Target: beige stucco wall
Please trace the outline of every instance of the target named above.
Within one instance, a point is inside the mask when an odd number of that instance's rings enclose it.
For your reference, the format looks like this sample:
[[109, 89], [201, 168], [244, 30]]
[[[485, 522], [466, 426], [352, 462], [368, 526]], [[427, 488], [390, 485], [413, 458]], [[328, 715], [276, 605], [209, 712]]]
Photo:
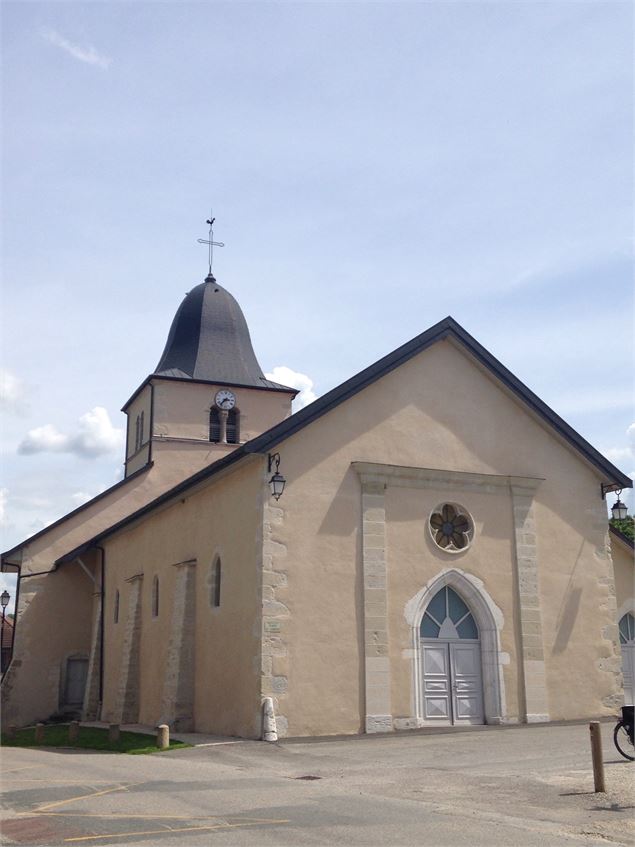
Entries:
[[[125, 474], [127, 477], [142, 467], [150, 460], [150, 433], [152, 422], [152, 387], [148, 383], [126, 409], [127, 419], [127, 429]], [[143, 413], [144, 418], [143, 423], [142, 446], [137, 450], [135, 445], [136, 429], [136, 419]]]
[[[507, 719], [511, 722], [519, 719], [522, 694], [520, 690], [519, 665], [520, 656], [517, 647], [518, 631], [514, 623], [517, 604], [513, 561], [514, 557], [513, 524], [509, 490], [505, 489], [494, 494], [475, 491], [466, 492], [460, 487], [440, 491], [388, 487], [386, 494], [386, 512], [388, 559], [388, 597], [391, 673], [391, 700], [394, 719], [403, 719], [412, 716], [413, 634], [405, 613], [406, 606], [424, 586], [447, 568], [456, 568], [476, 576], [484, 583], [493, 602], [502, 613], [506, 624], [501, 633], [501, 649], [505, 656], [503, 668], [507, 711]], [[478, 543], [463, 553], [449, 554], [440, 550], [432, 540], [428, 528], [428, 519], [433, 510], [444, 502], [459, 503], [472, 514]]]
[[[615, 584], [607, 546], [606, 507], [599, 494], [600, 477], [585, 461], [450, 341], [440, 341], [277, 446], [288, 487], [279, 503], [269, 500], [265, 457], [257, 457], [106, 541], [105, 682], [104, 719], [111, 719], [116, 710], [131, 577], [143, 573], [141, 600], [139, 720], [152, 725], [162, 716], [165, 673], [175, 663], [169, 649], [177, 563], [196, 559], [194, 716], [196, 730], [251, 736], [260, 733], [260, 695], [274, 696], [281, 734], [306, 735], [360, 732], [364, 727], [364, 631], [361, 486], [354, 462], [542, 479], [535, 492], [535, 536], [548, 714], [551, 720], [612, 714], [619, 698]], [[412, 712], [411, 634], [403, 606], [442, 570], [455, 566], [480, 581], [500, 613], [506, 720], [522, 719], [526, 707], [520, 643], [515, 566], [514, 514], [509, 486], [493, 492], [388, 486], [385, 493], [391, 712], [394, 718], [407, 718]], [[193, 385], [181, 412], [175, 391], [184, 384], [164, 382], [163, 411], [177, 423], [155, 436], [153, 468], [67, 524], [63, 537], [54, 531], [27, 552], [27, 567], [48, 562], [109, 524], [157, 494], [211, 458], [209, 444], [194, 444], [206, 427], [211, 387]], [[431, 508], [447, 500], [461, 503], [474, 517], [476, 532], [472, 548], [458, 557], [441, 552], [430, 543], [426, 524]], [[263, 400], [261, 423], [283, 411], [280, 395], [249, 390], [238, 402], [247, 422], [256, 418], [247, 402]], [[218, 552], [223, 562], [221, 609], [209, 607], [209, 567]], [[152, 578], [159, 574], [161, 597], [159, 619], [150, 617]], [[37, 677], [47, 672], [42, 652], [34, 650], [29, 673]], [[112, 623], [114, 589], [120, 590], [120, 623]], [[25, 691], [28, 711], [37, 694]], [[48, 605], [41, 620], [51, 621]]]
[[[354, 461], [544, 478], [536, 494], [535, 515], [549, 714], [552, 720], [613, 713], [620, 660], [616, 652], [615, 606], [612, 575], [606, 549], [606, 511], [599, 494], [599, 476], [579, 456], [449, 341], [437, 343], [281, 444], [281, 467], [288, 481], [272, 533], [274, 568], [284, 576], [274, 596], [288, 611], [280, 616], [279, 656], [274, 658], [274, 677], [286, 679], [277, 701], [278, 712], [287, 718], [290, 735], [359, 731], [363, 723], [363, 641], [361, 605], [361, 483], [350, 465]], [[435, 570], [456, 565], [456, 557], [432, 551], [425, 536], [424, 516], [430, 504], [447, 500], [448, 492], [400, 492], [387, 491], [388, 544], [387, 557], [391, 592], [389, 623], [393, 698], [399, 712], [407, 707], [412, 688], [399, 651], [405, 642], [403, 600], [426, 583]], [[507, 498], [482, 500], [457, 493], [457, 500], [472, 512], [479, 530], [472, 549], [463, 558], [460, 567], [476, 574], [504, 613], [503, 648], [511, 658], [505, 674], [508, 719], [517, 715], [522, 700], [517, 670], [518, 631], [512, 587], [511, 501]]]
[[[230, 476], [180, 500], [134, 527], [106, 541], [105, 688], [103, 719], [110, 720], [115, 714], [130, 584], [126, 580], [143, 572], [140, 654], [139, 721], [153, 726], [162, 715], [162, 702], [166, 673], [171, 670], [168, 643], [170, 638], [177, 563], [196, 559], [195, 621], [195, 727], [197, 731], [252, 736], [259, 734], [259, 675], [260, 615], [261, 601], [258, 546], [262, 523], [262, 499], [260, 461], [255, 458]], [[221, 607], [210, 607], [210, 569], [215, 555], [222, 557]], [[160, 617], [151, 617], [151, 588], [154, 575], [160, 576]], [[114, 591], [120, 590], [120, 623], [113, 623]]]
[[635, 612], [635, 565], [633, 551], [630, 547], [611, 533], [610, 538], [611, 555], [613, 564], [618, 615], [619, 618], [628, 611]]
[[[209, 441], [209, 413], [218, 390], [227, 386], [154, 379], [154, 435], [167, 438], [194, 439], [205, 442]], [[236, 408], [240, 413], [240, 442], [253, 438], [289, 416], [291, 412], [291, 393], [240, 387], [231, 388], [236, 397]]]
[[[21, 579], [19, 613], [16, 629], [13, 659], [3, 681], [2, 694], [2, 720], [4, 727], [11, 724], [26, 725], [48, 718], [62, 706], [66, 660], [71, 656], [89, 657], [95, 584], [77, 563], [61, 566], [56, 573]], [[92, 557], [86, 557], [87, 568], [98, 577]]]
[[[26, 542], [8, 558], [20, 567], [22, 575], [51, 571], [56, 560], [146, 504], [187, 477], [235, 449], [235, 445], [211, 445], [207, 439], [209, 408], [217, 387], [177, 381], [153, 380], [155, 397], [152, 455], [153, 464], [138, 474]], [[37, 579], [42, 588], [37, 603], [37, 617], [26, 602], [26, 594], [21, 594], [15, 638], [15, 678], [28, 677], [32, 683], [21, 688], [17, 696], [17, 683], [3, 683], [3, 696], [16, 718], [24, 722], [41, 709], [39, 691], [50, 672], [51, 662], [56, 665], [63, 661], [66, 649], [65, 637], [48, 638], [47, 650], [33, 649], [45, 628], [57, 617], [57, 600], [58, 574]], [[278, 422], [290, 413], [291, 397], [288, 393], [246, 389], [235, 389], [241, 411], [242, 438], [251, 437]], [[149, 461], [152, 387], [148, 383], [126, 409], [128, 416], [128, 451], [127, 476], [142, 469]], [[146, 442], [141, 450], [134, 454], [135, 420], [144, 411], [144, 435]], [[90, 650], [90, 634], [83, 648]], [[51, 698], [43, 693], [44, 702], [49, 704]]]

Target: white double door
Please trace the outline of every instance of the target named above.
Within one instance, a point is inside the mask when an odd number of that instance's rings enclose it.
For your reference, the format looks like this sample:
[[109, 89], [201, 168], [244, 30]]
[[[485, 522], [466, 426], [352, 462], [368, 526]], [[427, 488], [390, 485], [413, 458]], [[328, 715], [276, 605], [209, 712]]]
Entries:
[[633, 705], [635, 698], [635, 642], [632, 641], [621, 645], [624, 694], [624, 703], [627, 705]]
[[428, 641], [421, 640], [421, 663], [423, 719], [427, 723], [437, 723], [445, 725], [466, 724], [480, 724], [484, 723], [483, 706], [482, 673], [479, 642], [471, 641], [445, 641], [436, 639]]

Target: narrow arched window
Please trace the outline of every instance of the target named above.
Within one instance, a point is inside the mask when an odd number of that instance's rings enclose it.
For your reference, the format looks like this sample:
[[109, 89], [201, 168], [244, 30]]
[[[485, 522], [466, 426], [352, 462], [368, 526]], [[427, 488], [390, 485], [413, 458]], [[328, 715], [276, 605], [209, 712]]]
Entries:
[[226, 428], [226, 443], [235, 444], [239, 443], [240, 437], [240, 413], [238, 409], [234, 408], [228, 412]]
[[214, 561], [211, 568], [210, 591], [210, 605], [213, 607], [220, 607], [221, 587], [221, 561], [218, 556]]
[[144, 441], [144, 411], [141, 411], [140, 416], [139, 440], [139, 449], [143, 445]]
[[140, 415], [137, 415], [135, 423], [135, 444], [134, 448], [135, 452], [139, 449], [140, 441]]
[[159, 613], [159, 581], [158, 576], [155, 576], [153, 580], [152, 587], [152, 595], [151, 599], [152, 613], [152, 617], [154, 618], [158, 617]]
[[219, 411], [214, 405], [210, 410], [209, 429], [209, 440], [216, 443], [220, 442], [221, 436], [220, 418]]
[[120, 595], [119, 590], [115, 590], [114, 603], [113, 620], [115, 624], [118, 623], [119, 617]]

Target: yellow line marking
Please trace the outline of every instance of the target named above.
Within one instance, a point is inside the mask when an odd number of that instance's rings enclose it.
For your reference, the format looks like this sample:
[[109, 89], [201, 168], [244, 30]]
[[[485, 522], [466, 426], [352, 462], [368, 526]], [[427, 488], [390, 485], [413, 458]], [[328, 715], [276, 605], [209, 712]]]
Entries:
[[141, 784], [143, 783], [141, 782], [124, 785], [118, 785], [112, 788], [97, 792], [82, 795], [44, 805], [32, 810], [32, 812], [41, 812], [73, 802], [84, 799], [100, 796], [118, 791], [122, 791], [126, 790], [130, 787]]
[[165, 828], [157, 830], [141, 831], [136, 831], [123, 833], [100, 835], [94, 835], [68, 838], [64, 839], [65, 843], [105, 839], [110, 838], [120, 838], [134, 836], [174, 834], [175, 833], [193, 831], [208, 831], [223, 828], [239, 828], [242, 826], [252, 826], [264, 823], [273, 824], [281, 824], [290, 823], [290, 820], [281, 819], [279, 820], [270, 820], [254, 822], [233, 824], [227, 823], [205, 826], [173, 828]]
[[4, 773], [13, 773], [27, 769], [39, 768], [41, 766], [39, 765], [33, 765], [29, 766], [23, 766], [18, 768], [14, 768], [10, 770], [3, 770]]
[[[39, 816], [54, 817], [95, 818], [120, 819], [145, 820], [186, 820], [190, 821], [203, 820], [225, 820], [221, 815], [198, 815], [194, 814], [184, 815], [154, 815], [150, 814], [96, 813], [70, 812], [22, 812], [16, 814], [16, 817], [20, 816], [33, 817], [35, 813]], [[271, 819], [266, 819], [240, 818], [241, 823], [243, 821], [251, 823], [268, 823]]]
[[218, 815], [197, 815], [193, 814], [185, 815], [164, 815], [132, 814], [114, 813], [110, 814], [102, 813], [68, 812], [53, 812], [43, 811], [37, 811], [17, 813], [17, 816], [25, 816], [32, 817], [35, 813], [39, 816], [102, 818], [115, 819], [137, 819], [160, 820], [164, 819], [173, 820], [210, 820], [223, 819]]
[[[30, 778], [24, 777], [22, 778], [18, 777], [13, 780], [15, 782], [33, 782], [51, 784], [81, 785], [81, 783], [76, 780], [70, 779], [65, 780], [63, 779], [52, 779]], [[112, 785], [112, 780], [91, 780], [91, 784], [95, 785], [102, 784]]]

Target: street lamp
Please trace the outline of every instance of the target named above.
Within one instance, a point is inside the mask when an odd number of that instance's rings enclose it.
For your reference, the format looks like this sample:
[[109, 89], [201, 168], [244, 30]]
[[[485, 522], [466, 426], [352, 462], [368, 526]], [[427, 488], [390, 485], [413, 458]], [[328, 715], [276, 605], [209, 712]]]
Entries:
[[283, 493], [286, 483], [285, 477], [279, 472], [280, 455], [278, 452], [268, 455], [268, 471], [270, 473], [275, 464], [275, 471], [269, 480], [269, 484], [271, 491], [273, 497], [278, 501]]
[[0, 596], [0, 604], [2, 608], [2, 618], [0, 634], [0, 669], [3, 674], [5, 669], [4, 664], [4, 646], [3, 642], [4, 640], [5, 620], [6, 608], [10, 600], [10, 593], [5, 589]]
[[612, 516], [614, 520], [624, 520], [628, 515], [628, 510], [626, 505], [620, 500], [620, 496], [622, 492], [621, 489], [616, 492], [617, 496], [617, 500], [616, 501], [611, 508]]

